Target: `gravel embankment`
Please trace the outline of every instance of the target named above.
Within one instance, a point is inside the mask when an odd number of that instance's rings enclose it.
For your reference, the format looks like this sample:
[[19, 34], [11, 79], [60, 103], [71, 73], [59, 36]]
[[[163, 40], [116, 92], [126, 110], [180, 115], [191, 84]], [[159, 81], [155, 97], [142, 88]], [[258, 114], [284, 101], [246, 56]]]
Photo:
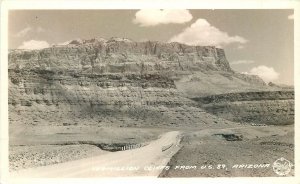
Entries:
[[50, 145], [28, 146], [10, 146], [9, 151], [9, 155], [10, 171], [14, 171], [23, 169], [42, 166], [54, 164], [89, 157], [105, 153], [106, 152], [93, 145], [82, 144], [80, 145]]

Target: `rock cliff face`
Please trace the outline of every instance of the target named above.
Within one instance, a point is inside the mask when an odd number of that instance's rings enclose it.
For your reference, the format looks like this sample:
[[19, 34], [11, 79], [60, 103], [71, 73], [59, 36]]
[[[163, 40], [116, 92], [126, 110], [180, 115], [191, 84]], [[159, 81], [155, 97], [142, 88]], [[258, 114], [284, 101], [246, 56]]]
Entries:
[[184, 97], [176, 88], [173, 81], [167, 78], [160, 77], [153, 75], [123, 75], [121, 79], [114, 75], [80, 75], [72, 76], [68, 74], [64, 75], [55, 75], [51, 73], [31, 71], [22, 71], [14, 72], [10, 71], [9, 95], [10, 123], [16, 124], [47, 125], [73, 125], [82, 124], [87, 125], [92, 124], [104, 126], [136, 127], [143, 126], [151, 127], [154, 126], [187, 126], [208, 125], [214, 121], [220, 121], [215, 117], [196, 107], [196, 103], [189, 99]]
[[94, 39], [82, 41], [73, 41], [69, 44], [65, 46], [55, 46], [41, 50], [13, 52], [9, 55], [9, 68], [12, 69], [16, 68], [27, 69], [74, 70], [81, 70], [88, 73], [118, 73], [123, 72], [142, 73], [144, 72], [149, 73], [169, 70], [178, 71], [186, 71], [203, 69], [203, 64], [215, 70], [222, 70], [232, 72], [232, 71], [226, 59], [224, 50], [213, 47], [188, 46], [183, 44], [175, 43], [145, 42], [134, 42], [126, 40], [119, 40], [114, 38], [107, 41]]
[[244, 123], [265, 124], [279, 125], [290, 124], [294, 124], [294, 91], [270, 91], [268, 92], [258, 92], [236, 93], [209, 96], [205, 97], [195, 98], [193, 99], [200, 104], [201, 108], [204, 108], [208, 112], [228, 120], [233, 121]]
[[[262, 88], [267, 89], [267, 87], [261, 79], [255, 76], [246, 75], [234, 72], [230, 67], [223, 49], [213, 47], [197, 46], [190, 46], [178, 43], [144, 42], [134, 42], [127, 39], [113, 38], [109, 40], [100, 39], [82, 40], [76, 40], [72, 41], [67, 45], [59, 46], [59, 45], [41, 50], [30, 51], [22, 50], [14, 50], [9, 53], [9, 69], [14, 70], [34, 70], [55, 72], [57, 74], [73, 73], [74, 75], [81, 74], [87, 74], [91, 75], [98, 74], [111, 74], [115, 75], [132, 74], [140, 75], [147, 74], [153, 74], [168, 77], [175, 81], [177, 88], [190, 95], [189, 92], [195, 91], [197, 97], [202, 94], [220, 93], [229, 92], [236, 89], [247, 90], [257, 90]], [[194, 86], [195, 90], [191, 90]]]
[[14, 50], [9, 53], [9, 97], [10, 123], [67, 125], [71, 124], [98, 124], [110, 126], [154, 126], [158, 124], [162, 126], [183, 126], [183, 122], [192, 126], [208, 124], [219, 121], [218, 118], [197, 107], [197, 103], [187, 97], [224, 93], [239, 90], [245, 91], [270, 89], [260, 78], [236, 73], [230, 67], [225, 55], [224, 50], [212, 47], [189, 46], [177, 43], [143, 42], [135, 42], [125, 39], [113, 38], [109, 40], [98, 39], [84, 40], [75, 40], [66, 45], [31, 51], [21, 50]]

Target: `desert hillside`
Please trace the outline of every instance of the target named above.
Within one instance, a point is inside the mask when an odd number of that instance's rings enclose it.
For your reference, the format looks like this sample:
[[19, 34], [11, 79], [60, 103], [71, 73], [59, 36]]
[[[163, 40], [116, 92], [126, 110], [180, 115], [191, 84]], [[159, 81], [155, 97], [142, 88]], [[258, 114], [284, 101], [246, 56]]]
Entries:
[[[183, 119], [185, 124], [201, 124], [197, 119], [204, 113], [190, 97], [241, 91], [273, 90], [277, 87], [268, 87], [259, 77], [240, 74], [231, 69], [225, 55], [224, 50], [213, 47], [188, 46], [183, 44], [175, 43], [145, 42], [134, 42], [127, 39], [113, 38], [109, 40], [98, 39], [84, 40], [75, 40], [64, 46], [54, 46], [46, 49], [29, 51], [23, 50], [14, 50], [9, 53], [9, 102], [12, 114], [10, 123], [51, 124], [75, 124], [80, 123], [81, 119], [91, 119], [90, 123], [100, 123], [124, 126], [150, 126], [158, 124], [161, 126], [165, 124], [179, 127]], [[182, 114], [175, 113], [182, 110]], [[59, 121], [62, 117], [66, 121]], [[21, 117], [22, 122], [18, 121]]]
[[[293, 132], [291, 124], [294, 124], [294, 91], [275, 85], [268, 85], [257, 76], [242, 74], [235, 71], [231, 68], [227, 60], [223, 49], [210, 46], [190, 46], [179, 43], [165, 43], [152, 41], [138, 42], [122, 38], [112, 38], [108, 40], [98, 38], [87, 40], [74, 40], [65, 45], [53, 45], [52, 47], [39, 50], [11, 50], [8, 57], [9, 75], [9, 102], [10, 160], [11, 170], [16, 170], [52, 164], [104, 154], [102, 150], [111, 151], [122, 151], [122, 146], [146, 144], [171, 130], [180, 131], [184, 136], [181, 149], [170, 163], [181, 162], [180, 154], [185, 154], [186, 149], [200, 149], [195, 147], [203, 137], [198, 131], [206, 130], [204, 138], [217, 144], [225, 141], [220, 137], [214, 138], [221, 133], [229, 134], [242, 133], [246, 135], [246, 143], [252, 145], [258, 139], [270, 136], [292, 136]], [[288, 131], [283, 132], [277, 127], [272, 127], [265, 133], [252, 126], [263, 125], [276, 125], [281, 126], [289, 124]], [[249, 128], [249, 131], [233, 131], [240, 128]], [[271, 129], [279, 133], [270, 134]], [[293, 144], [290, 138], [287, 145]], [[57, 154], [61, 150], [66, 154]], [[252, 132], [258, 135], [252, 137]], [[293, 154], [289, 152], [290, 160]], [[161, 175], [168, 176], [168, 172]], [[174, 175], [171, 169], [170, 176]]]

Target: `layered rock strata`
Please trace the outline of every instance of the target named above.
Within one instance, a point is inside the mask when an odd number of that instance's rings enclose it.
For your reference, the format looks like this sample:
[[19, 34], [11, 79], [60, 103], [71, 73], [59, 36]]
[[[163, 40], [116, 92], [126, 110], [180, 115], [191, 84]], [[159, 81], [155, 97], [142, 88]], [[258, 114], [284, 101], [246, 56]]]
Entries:
[[199, 103], [201, 108], [203, 108], [208, 112], [228, 120], [233, 121], [244, 123], [261, 124], [277, 125], [294, 124], [294, 91], [287, 90], [289, 91], [280, 91], [258, 92], [233, 93], [220, 95], [216, 95], [197, 98], [192, 99]]
[[12, 50], [9, 54], [9, 116], [11, 124], [28, 124], [37, 125], [46, 124], [50, 125], [97, 124], [112, 126], [188, 126], [203, 125], [218, 122], [218, 118], [207, 113], [197, 106], [196, 102], [187, 98], [197, 94], [213, 94], [222, 93], [238, 89], [245, 90], [270, 89], [260, 78], [237, 73], [230, 68], [223, 49], [213, 47], [189, 46], [179, 43], [143, 42], [134, 42], [127, 39], [113, 38], [109, 40], [100, 39], [82, 40], [75, 40], [64, 46], [54, 46], [45, 49], [29, 51], [23, 50]]

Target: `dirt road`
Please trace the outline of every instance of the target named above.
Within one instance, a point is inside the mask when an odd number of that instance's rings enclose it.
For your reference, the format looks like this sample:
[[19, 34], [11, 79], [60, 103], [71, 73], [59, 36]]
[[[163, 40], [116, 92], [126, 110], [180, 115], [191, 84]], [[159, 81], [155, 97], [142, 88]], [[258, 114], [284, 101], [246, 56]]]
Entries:
[[23, 170], [11, 173], [11, 178], [26, 177], [108, 177], [141, 176], [158, 176], [165, 167], [173, 155], [179, 150], [180, 134], [178, 131], [173, 131], [164, 134], [157, 140], [151, 142], [147, 146], [132, 150], [113, 152], [109, 152], [103, 155], [98, 156], [64, 163]]

